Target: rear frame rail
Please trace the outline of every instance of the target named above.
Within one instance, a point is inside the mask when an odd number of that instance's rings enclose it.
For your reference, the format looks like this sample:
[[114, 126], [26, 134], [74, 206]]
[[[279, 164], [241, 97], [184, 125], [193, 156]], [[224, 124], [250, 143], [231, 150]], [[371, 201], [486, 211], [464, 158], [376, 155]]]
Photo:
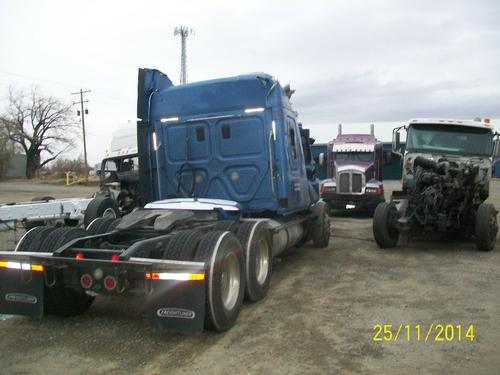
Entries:
[[[97, 294], [113, 294], [127, 291], [133, 293], [138, 291], [145, 296], [147, 320], [152, 327], [159, 330], [193, 334], [202, 332], [205, 318], [205, 301], [206, 263], [200, 262], [180, 261], [131, 257], [126, 260], [113, 261], [101, 259], [79, 259], [57, 256], [52, 253], [1, 251], [0, 256], [0, 265], [19, 266], [15, 269], [0, 267], [0, 313], [41, 317], [44, 312], [44, 298], [47, 288], [56, 287], [75, 288], [70, 282], [58, 286], [57, 282], [53, 285], [47, 285], [46, 278], [49, 273], [58, 270], [69, 271], [79, 276], [85, 273], [94, 278], [99, 269], [101, 274], [116, 276], [116, 290], [109, 292], [102, 290]], [[142, 280], [142, 289], [135, 287], [139, 284], [128, 283], [130, 280]], [[32, 265], [36, 265], [37, 271], [32, 271]], [[124, 285], [124, 290], [118, 290]], [[87, 292], [95, 293], [92, 289]]]

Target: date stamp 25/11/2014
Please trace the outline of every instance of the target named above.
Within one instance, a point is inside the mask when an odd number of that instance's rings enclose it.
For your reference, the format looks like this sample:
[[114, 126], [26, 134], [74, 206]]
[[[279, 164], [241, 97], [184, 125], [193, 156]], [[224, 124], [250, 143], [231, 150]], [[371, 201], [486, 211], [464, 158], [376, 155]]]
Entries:
[[467, 324], [453, 324], [431, 323], [427, 326], [420, 324], [407, 324], [401, 323], [399, 324], [374, 324], [372, 340], [376, 342], [395, 342], [399, 341], [416, 342], [463, 342], [461, 341], [473, 342], [477, 339], [473, 323]]

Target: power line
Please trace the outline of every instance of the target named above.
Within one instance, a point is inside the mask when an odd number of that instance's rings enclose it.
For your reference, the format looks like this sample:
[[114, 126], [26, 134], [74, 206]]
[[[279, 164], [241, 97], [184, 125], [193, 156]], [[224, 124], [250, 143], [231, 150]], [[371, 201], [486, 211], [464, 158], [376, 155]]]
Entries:
[[[56, 81], [38, 77], [21, 74], [0, 70], [0, 74], [22, 78], [28, 80], [50, 84], [69, 87], [73, 88], [77, 88], [79, 85], [71, 83], [65, 82]], [[101, 90], [94, 90], [93, 92], [105, 98], [105, 99], [112, 100], [118, 102], [122, 102], [124, 97], [123, 96], [117, 97], [113, 95], [117, 94], [115, 93], [111, 95]], [[7, 78], [0, 78], [0, 80], [8, 83], [10, 82]], [[5, 99], [0, 99], [1, 101]]]
[[79, 114], [81, 113], [81, 120], [82, 124], [83, 136], [84, 156], [84, 160], [85, 166], [84, 165], [85, 175], [85, 181], [88, 182], [88, 178], [89, 170], [88, 172], [87, 153], [86, 143], [85, 122], [85, 114], [89, 114], [87, 109], [84, 110], [84, 103], [88, 103], [90, 101], [88, 100], [84, 100], [84, 94], [89, 93], [92, 91], [90, 90], [86, 90], [80, 89], [80, 91], [71, 93], [71, 95], [80, 95], [80, 101], [74, 102], [73, 101], [74, 106], [76, 104], [80, 104], [81, 106], [81, 112], [80, 111], [76, 112]]
[[71, 87], [78, 87], [78, 85], [70, 83], [66, 83], [57, 81], [50, 80], [43, 78], [39, 78], [32, 76], [21, 74], [11, 72], [3, 71], [5, 70], [0, 70], [0, 74], [9, 75], [31, 80], [36, 81], [49, 83], [62, 86]]

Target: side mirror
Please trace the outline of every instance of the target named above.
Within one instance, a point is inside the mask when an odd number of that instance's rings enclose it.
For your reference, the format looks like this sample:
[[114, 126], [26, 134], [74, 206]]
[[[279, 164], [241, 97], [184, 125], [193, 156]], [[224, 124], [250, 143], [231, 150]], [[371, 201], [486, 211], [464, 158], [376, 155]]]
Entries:
[[392, 145], [393, 151], [399, 153], [401, 148], [400, 138], [400, 134], [399, 131], [394, 131], [393, 134]]
[[318, 163], [321, 167], [322, 166], [325, 164], [325, 157], [324, 153], [320, 153], [318, 157]]
[[497, 136], [494, 140], [493, 157], [493, 162], [494, 162], [500, 159], [500, 138]]

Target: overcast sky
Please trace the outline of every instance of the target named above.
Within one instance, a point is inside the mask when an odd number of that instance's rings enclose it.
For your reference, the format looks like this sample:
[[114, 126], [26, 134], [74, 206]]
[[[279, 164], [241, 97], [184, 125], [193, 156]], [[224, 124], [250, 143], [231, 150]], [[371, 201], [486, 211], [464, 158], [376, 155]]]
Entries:
[[[371, 122], [375, 122], [377, 137], [389, 140], [392, 125], [402, 123], [410, 118], [431, 116], [465, 118], [482, 117], [500, 118], [500, 0], [409, 1], [290, 1], [128, 1], [23, 1], [0, 0], [0, 104], [4, 105], [9, 84], [21, 88], [36, 84], [46, 93], [71, 102], [70, 92], [83, 88], [93, 90], [88, 96], [88, 128], [89, 160], [95, 164], [109, 147], [112, 132], [136, 117], [137, 67], [158, 68], [178, 83], [180, 67], [180, 40], [172, 34], [174, 27], [183, 24], [193, 28], [196, 33], [188, 38], [188, 78], [190, 82], [259, 71], [267, 72], [297, 90], [292, 99], [304, 125], [312, 128], [312, 135], [322, 142], [335, 137], [338, 122], [344, 123], [344, 132], [366, 130]], [[500, 130], [500, 121], [494, 120], [495, 126]]]

